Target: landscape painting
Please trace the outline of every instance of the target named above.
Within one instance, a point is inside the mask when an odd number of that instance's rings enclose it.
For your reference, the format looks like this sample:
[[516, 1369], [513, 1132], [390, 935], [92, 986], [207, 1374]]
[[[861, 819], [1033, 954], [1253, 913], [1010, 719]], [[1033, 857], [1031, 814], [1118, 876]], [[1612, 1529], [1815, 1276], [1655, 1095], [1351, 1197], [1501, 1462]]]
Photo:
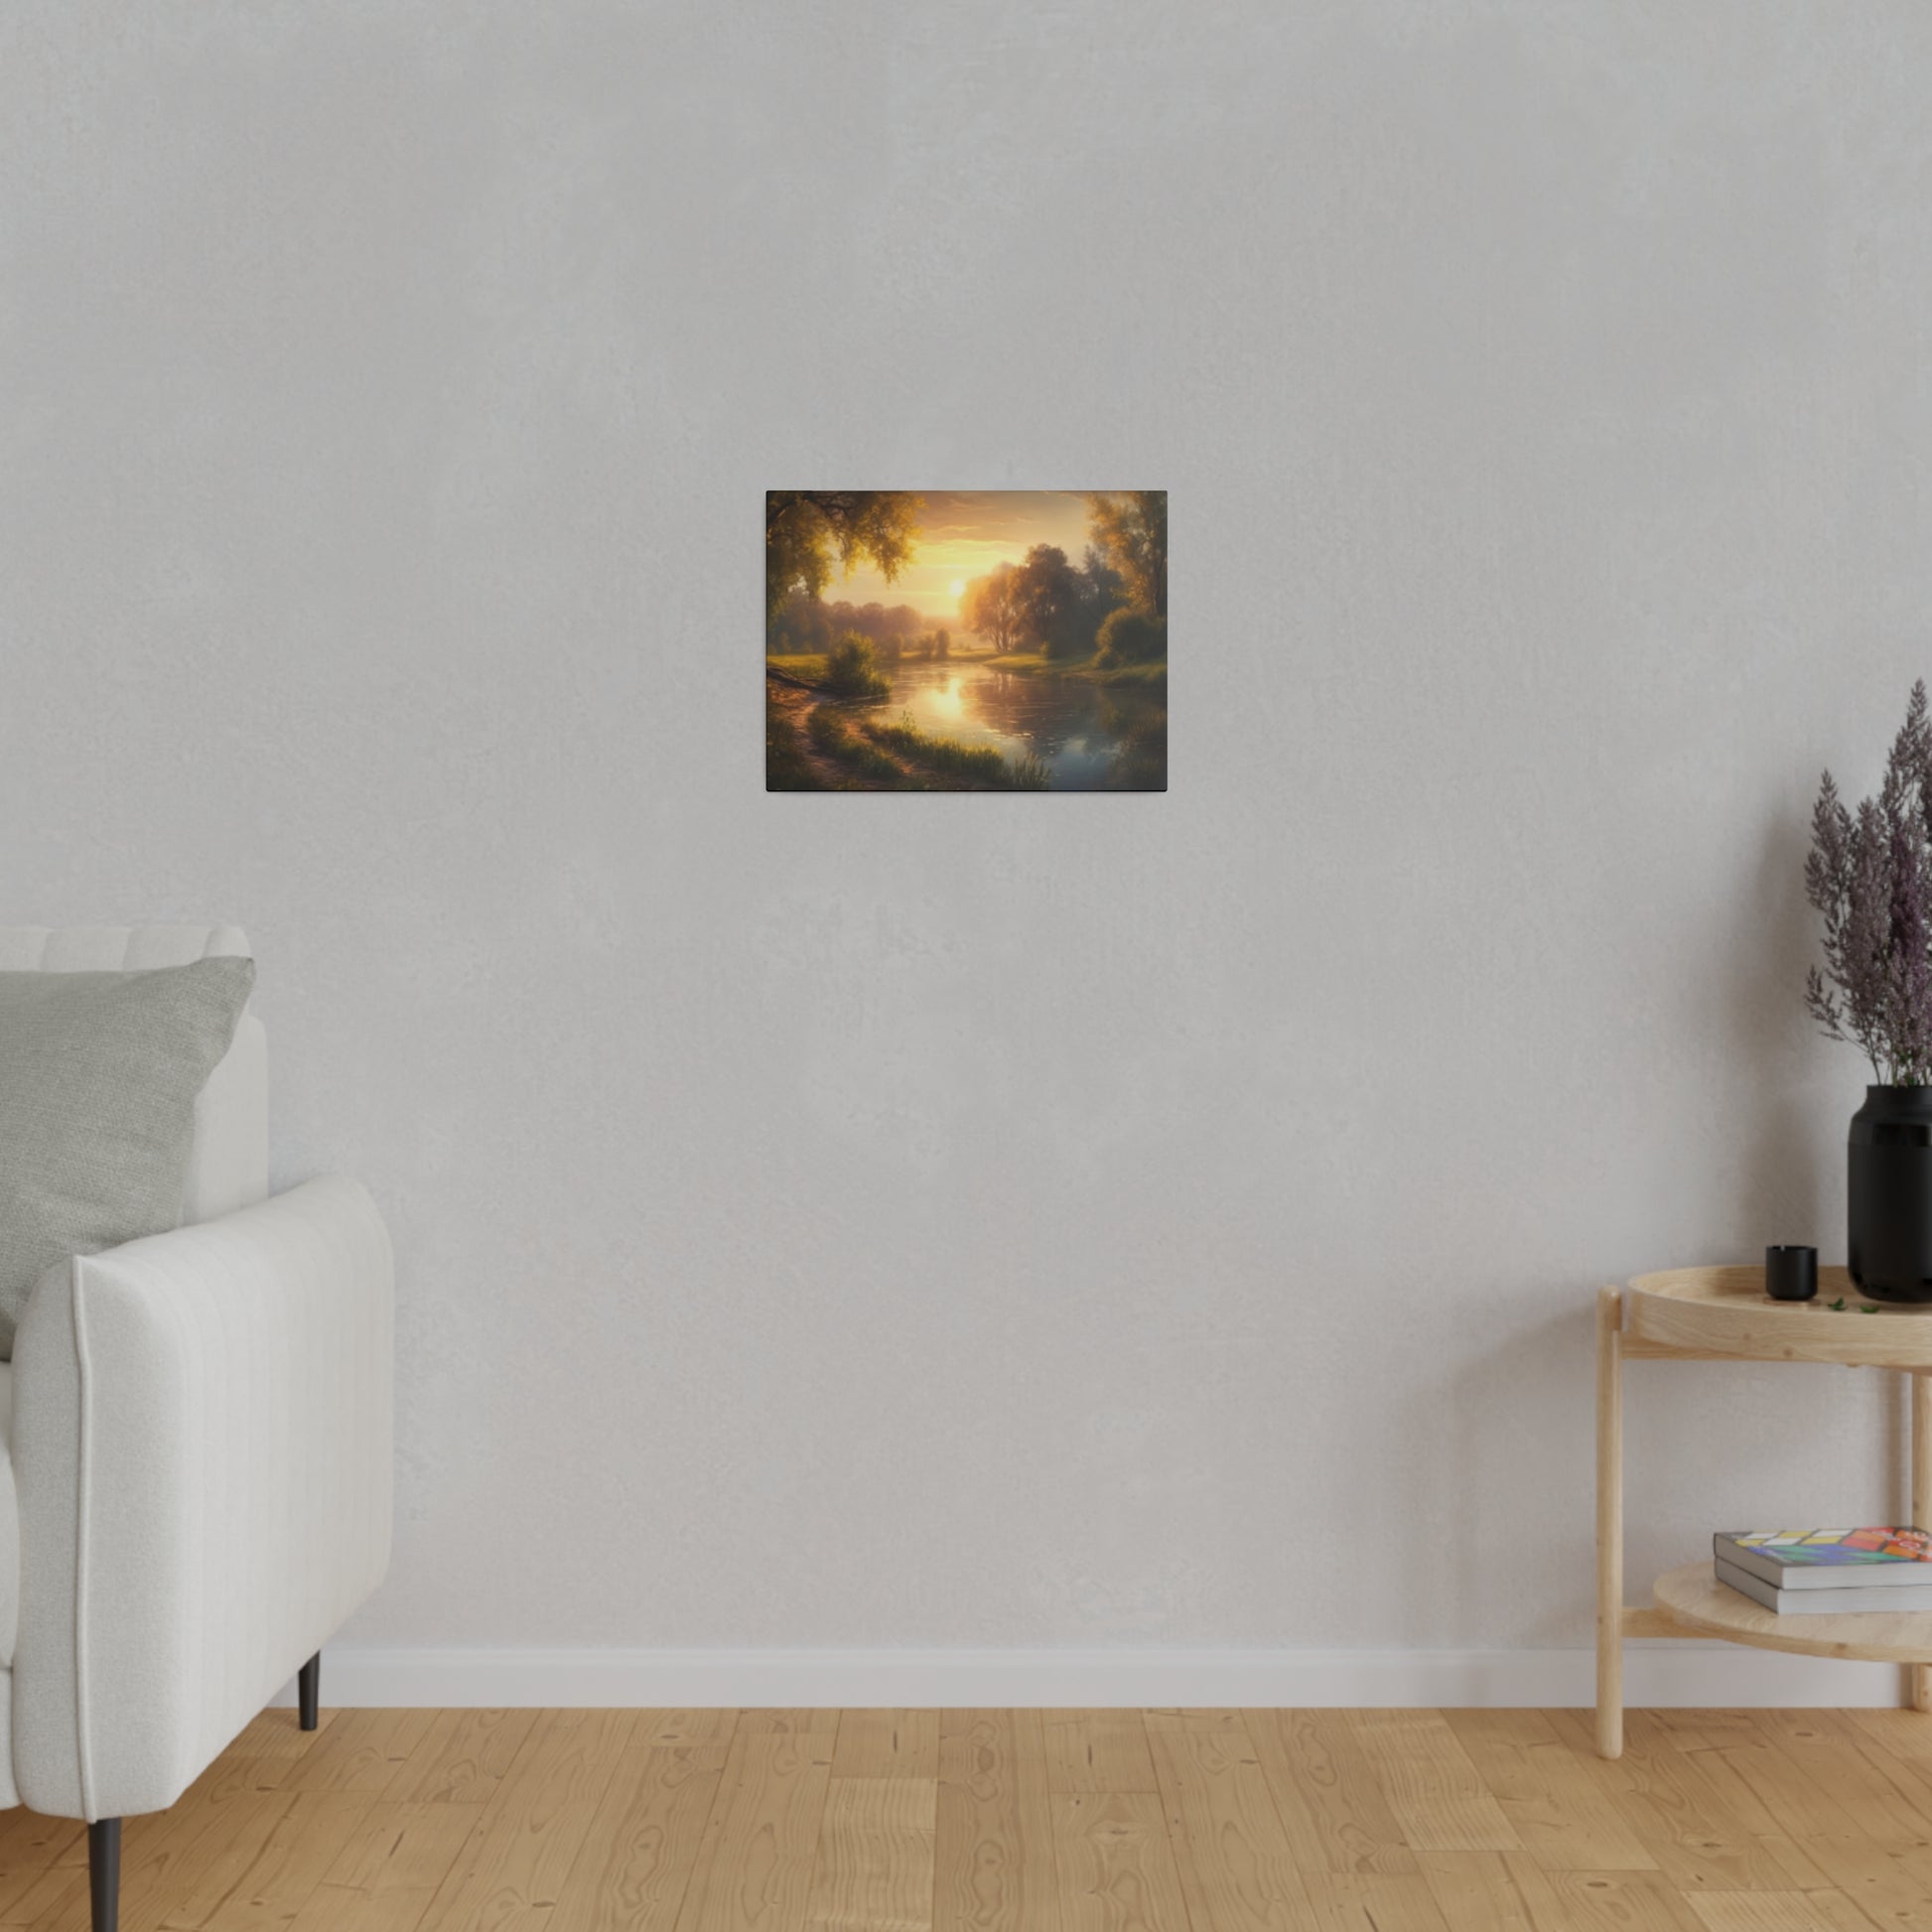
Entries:
[[766, 492], [765, 680], [767, 790], [1165, 791], [1167, 787], [1167, 491], [772, 491]]

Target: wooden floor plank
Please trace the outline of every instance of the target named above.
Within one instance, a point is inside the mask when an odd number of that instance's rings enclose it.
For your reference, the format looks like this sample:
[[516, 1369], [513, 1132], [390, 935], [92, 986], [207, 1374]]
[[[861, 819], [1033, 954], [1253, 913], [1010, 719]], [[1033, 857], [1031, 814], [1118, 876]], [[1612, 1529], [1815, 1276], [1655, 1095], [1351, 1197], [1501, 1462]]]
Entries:
[[746, 1709], [738, 1714], [738, 1729], [745, 1730], [834, 1736], [839, 1728], [841, 1713], [837, 1709], [805, 1708], [789, 1708]]
[[194, 1932], [258, 1932], [286, 1926], [316, 1890], [368, 1814], [372, 1802], [363, 1794], [347, 1790], [295, 1793], [226, 1896], [210, 1913], [193, 1921]]
[[1707, 1892], [1691, 1897], [1690, 1905], [1710, 1932], [1870, 1932], [1870, 1922], [1843, 1893], [1814, 1891], [1756, 1891], [1752, 1892]]
[[1687, 1900], [1657, 1872], [1619, 1870], [1606, 1872], [1555, 1871], [1547, 1873], [1555, 1904], [1540, 1908], [1539, 1917], [1547, 1920], [1555, 1932], [1704, 1932], [1704, 1925]]
[[478, 1805], [487, 1803], [497, 1790], [533, 1726], [537, 1714], [530, 1710], [470, 1709], [441, 1713], [416, 1749], [400, 1763], [381, 1793], [385, 1801], [403, 1804], [426, 1802]]
[[1782, 1841], [1753, 1834], [1702, 1776], [1701, 1754], [1627, 1741], [1624, 1755], [1612, 1763], [1589, 1759], [1595, 1740], [1590, 1713], [1551, 1713], [1552, 1724], [1570, 1738], [1616, 1810], [1672, 1885], [1686, 1894], [1707, 1890], [1789, 1890], [1804, 1884], [1827, 1885], [1826, 1875], [1801, 1856], [1796, 1865], [1779, 1854]]
[[1659, 1709], [1626, 1714], [1626, 1717], [1639, 1720], [1670, 1747], [1686, 1750], [1719, 1749], [1729, 1745], [1761, 1743], [1762, 1737], [1751, 1711], [1700, 1709]]
[[1416, 1854], [1421, 1872], [1450, 1932], [1561, 1932], [1556, 1899], [1546, 1873], [1524, 1853], [1423, 1851]]
[[1310, 1922], [1311, 1904], [1247, 1726], [1184, 1721], [1149, 1725], [1149, 1734], [1182, 1891], [1191, 1923], [1221, 1932], [1289, 1932]]
[[1532, 1710], [1462, 1710], [1444, 1714], [1451, 1731], [1527, 1852], [1547, 1869], [1655, 1869], [1656, 1861], [1614, 1805], [1593, 1749], [1586, 1754], [1559, 1732], [1542, 1713]]
[[1280, 1813], [1297, 1863], [1303, 1871], [1414, 1873], [1419, 1867], [1363, 1750], [1340, 1713], [1317, 1711], [1256, 1711], [1246, 1714], [1246, 1726]]
[[1050, 1791], [1057, 1793], [1104, 1792], [1157, 1793], [1158, 1785], [1141, 1713], [1131, 1710], [1089, 1710], [1085, 1711], [1048, 1711], [1042, 1714]]
[[839, 1719], [832, 1765], [833, 1778], [864, 1777], [936, 1779], [938, 1774], [939, 1728], [937, 1711], [881, 1709], [845, 1711]]
[[1365, 1871], [1337, 1873], [1324, 1870], [1309, 1873], [1305, 1880], [1312, 1913], [1311, 1923], [1322, 1932], [1449, 1932], [1442, 1912], [1420, 1870], [1408, 1873]]
[[34, 1924], [49, 1904], [44, 1891], [46, 1876], [71, 1859], [77, 1850], [84, 1858], [85, 1826], [78, 1821], [45, 1817], [20, 1807], [0, 1815], [0, 1925]]
[[935, 1837], [935, 1926], [939, 1932], [1061, 1932], [1053, 1826], [1041, 1717], [1037, 1711], [969, 1711], [942, 1712]]
[[489, 1801], [422, 1919], [423, 1932], [471, 1932], [485, 1925], [493, 1932], [545, 1926], [579, 1855], [626, 1743], [635, 1728], [627, 1714], [592, 1711], [546, 1712], [533, 1725], [496, 1794]]
[[1412, 1851], [1515, 1851], [1524, 1849], [1517, 1831], [1489, 1791], [1443, 1715], [1434, 1711], [1386, 1711], [1350, 1712], [1348, 1723]]
[[[1597, 1758], [1589, 1713], [1567, 1711], [667, 1711], [342, 1712], [305, 1736], [287, 1712], [266, 1713], [166, 1812], [125, 1822], [122, 1932], [1932, 1932], [1932, 1720], [1904, 1712], [1629, 1712], [1622, 1758]], [[85, 1832], [19, 1810], [0, 1815], [0, 1932], [86, 1932]]]
[[1831, 1833], [1816, 1835], [1805, 1841], [1805, 1849], [1832, 1880], [1834, 1887], [1852, 1900], [1866, 1917], [1889, 1932], [1932, 1932], [1932, 1853], [1922, 1841], [1908, 1845], [1886, 1845], [1861, 1834]]
[[339, 1708], [325, 1707], [318, 1713], [318, 1729], [306, 1732], [300, 1728], [298, 1714], [294, 1709], [274, 1708], [261, 1713], [247, 1725], [223, 1754], [256, 1757], [304, 1757], [319, 1747], [340, 1719], [358, 1715]]
[[741, 1714], [733, 1710], [660, 1710], [636, 1713], [640, 1728], [636, 1742], [657, 1745], [682, 1744], [730, 1744]]
[[290, 1923], [289, 1932], [414, 1932], [483, 1817], [484, 1805], [450, 1802], [397, 1801], [382, 1799], [372, 1804], [319, 1886]]
[[[217, 1801], [196, 1802], [192, 1795], [153, 1821], [158, 1829], [136, 1836], [131, 1820], [124, 1825], [122, 1932], [156, 1932], [163, 1927], [200, 1928], [221, 1905], [255, 1860], [277, 1824], [294, 1802], [291, 1794], [248, 1791], [226, 1794]], [[165, 1852], [178, 1813], [184, 1830], [181, 1840]], [[129, 1876], [129, 1863], [140, 1875]]]
[[1156, 1793], [1091, 1791], [1062, 1794], [1052, 1800], [1060, 1917], [1064, 1932], [1184, 1932], [1188, 1920], [1162, 1801]]
[[1805, 1844], [1817, 1837], [1858, 1838], [1865, 1834], [1863, 1820], [1840, 1800], [1835, 1781], [1819, 1778], [1817, 1758], [1802, 1767], [1783, 1750], [1760, 1736], [1756, 1741], [1731, 1744], [1687, 1754], [1698, 1773], [1734, 1813], [1763, 1838], [1790, 1838]]
[[834, 1777], [828, 1787], [806, 1916], [806, 1926], [837, 1932], [931, 1932], [934, 1904], [934, 1839], [936, 1820], [936, 1778]]
[[1924, 1715], [1913, 1710], [1863, 1708], [1844, 1711], [1838, 1714], [1846, 1724], [1869, 1741], [1894, 1756], [1932, 1771], [1932, 1726], [1922, 1722]]
[[440, 1714], [432, 1710], [339, 1711], [312, 1750], [283, 1759], [272, 1786], [284, 1792], [323, 1791], [361, 1791], [372, 1797], [382, 1792], [431, 1735]]
[[1776, 1762], [1797, 1779], [1827, 1784], [1833, 1799], [1870, 1836], [1907, 1843], [1924, 1833], [1927, 1820], [1926, 1795], [1915, 1780], [1882, 1753], [1865, 1751], [1865, 1735], [1835, 1712], [1812, 1710], [1765, 1710], [1753, 1715]]
[[726, 1766], [729, 1746], [717, 1745], [630, 1746], [623, 1752], [551, 1918], [549, 1932], [671, 1932], [682, 1908], [704, 1845], [704, 1834]]
[[714, 1808], [715, 1828], [677, 1923], [678, 1932], [794, 1932], [803, 1924], [830, 1772], [831, 1732], [770, 1730], [741, 1726], [736, 1730]]

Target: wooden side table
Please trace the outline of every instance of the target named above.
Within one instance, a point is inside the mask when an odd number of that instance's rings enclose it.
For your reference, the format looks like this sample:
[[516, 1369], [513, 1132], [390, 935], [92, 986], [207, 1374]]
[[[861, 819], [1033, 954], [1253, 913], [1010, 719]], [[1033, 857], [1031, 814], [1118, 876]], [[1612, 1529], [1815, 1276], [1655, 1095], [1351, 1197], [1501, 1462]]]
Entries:
[[[1599, 1290], [1596, 1324], [1597, 1374], [1597, 1742], [1600, 1756], [1615, 1759], [1622, 1750], [1622, 1646], [1626, 1637], [1714, 1637], [1774, 1650], [1911, 1665], [1911, 1705], [1932, 1713], [1932, 1613], [1779, 1616], [1717, 1582], [1710, 1560], [1668, 1572], [1655, 1581], [1652, 1607], [1627, 1607], [1623, 1601], [1622, 1368], [1625, 1359], [1794, 1361], [1876, 1367], [1906, 1372], [1910, 1378], [1912, 1520], [1924, 1528], [1932, 1517], [1932, 1308], [1883, 1307], [1862, 1313], [1859, 1294], [1844, 1268], [1821, 1268], [1819, 1300], [1800, 1304], [1773, 1302], [1764, 1293], [1761, 1266], [1680, 1269], [1637, 1277], [1626, 1287]], [[1843, 1297], [1843, 1311], [1827, 1306]]]

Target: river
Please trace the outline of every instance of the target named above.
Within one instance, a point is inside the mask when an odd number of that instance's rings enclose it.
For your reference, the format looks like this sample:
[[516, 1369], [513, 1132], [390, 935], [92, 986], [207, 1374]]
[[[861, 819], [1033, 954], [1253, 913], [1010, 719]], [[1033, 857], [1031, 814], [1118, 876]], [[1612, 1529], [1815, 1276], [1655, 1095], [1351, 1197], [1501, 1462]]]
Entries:
[[967, 744], [992, 746], [1011, 759], [1030, 753], [1046, 762], [1053, 790], [1166, 789], [1166, 706], [1164, 690], [1100, 685], [1088, 680], [1018, 675], [969, 657], [881, 663], [893, 686], [881, 709], [894, 719], [906, 712], [921, 731]]

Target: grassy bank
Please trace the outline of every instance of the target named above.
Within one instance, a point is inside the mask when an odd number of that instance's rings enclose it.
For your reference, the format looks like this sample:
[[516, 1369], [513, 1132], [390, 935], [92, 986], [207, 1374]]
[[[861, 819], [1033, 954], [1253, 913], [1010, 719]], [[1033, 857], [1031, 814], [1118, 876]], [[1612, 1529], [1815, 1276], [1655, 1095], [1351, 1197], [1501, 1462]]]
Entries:
[[797, 653], [783, 654], [767, 653], [765, 659], [766, 666], [803, 684], [816, 688], [823, 684], [826, 668], [826, 657], [824, 653]]
[[890, 680], [881, 668], [874, 645], [867, 639], [854, 635], [843, 640], [829, 653], [766, 654], [766, 668], [814, 690], [847, 699], [879, 699], [890, 695]]
[[[1049, 789], [1049, 774], [1042, 760], [1030, 757], [1010, 761], [991, 748], [967, 746], [920, 732], [907, 721], [893, 725], [822, 703], [811, 711], [805, 729], [812, 750], [863, 788], [922, 790], [956, 786], [1033, 790]], [[785, 756], [802, 760], [805, 754], [794, 729], [790, 747], [782, 749]], [[768, 755], [774, 741], [767, 730]]]
[[905, 775], [897, 764], [871, 743], [852, 732], [843, 718], [830, 706], [821, 703], [812, 712], [806, 725], [813, 747], [859, 777], [890, 787], [900, 787], [905, 781]]
[[768, 696], [766, 710], [766, 784], [768, 790], [812, 790], [825, 788], [806, 754], [802, 738], [795, 726]]
[[876, 745], [883, 746], [910, 763], [937, 774], [1009, 789], [1048, 790], [1050, 773], [1042, 760], [1029, 754], [1011, 761], [991, 747], [973, 747], [920, 732], [907, 717], [894, 725], [867, 719], [861, 729]]
[[1015, 652], [997, 655], [982, 661], [992, 670], [1023, 676], [1075, 680], [1108, 686], [1136, 686], [1149, 689], [1164, 689], [1167, 678], [1167, 661], [1163, 659], [1104, 668], [1089, 660], [1049, 659], [1042, 654]]

